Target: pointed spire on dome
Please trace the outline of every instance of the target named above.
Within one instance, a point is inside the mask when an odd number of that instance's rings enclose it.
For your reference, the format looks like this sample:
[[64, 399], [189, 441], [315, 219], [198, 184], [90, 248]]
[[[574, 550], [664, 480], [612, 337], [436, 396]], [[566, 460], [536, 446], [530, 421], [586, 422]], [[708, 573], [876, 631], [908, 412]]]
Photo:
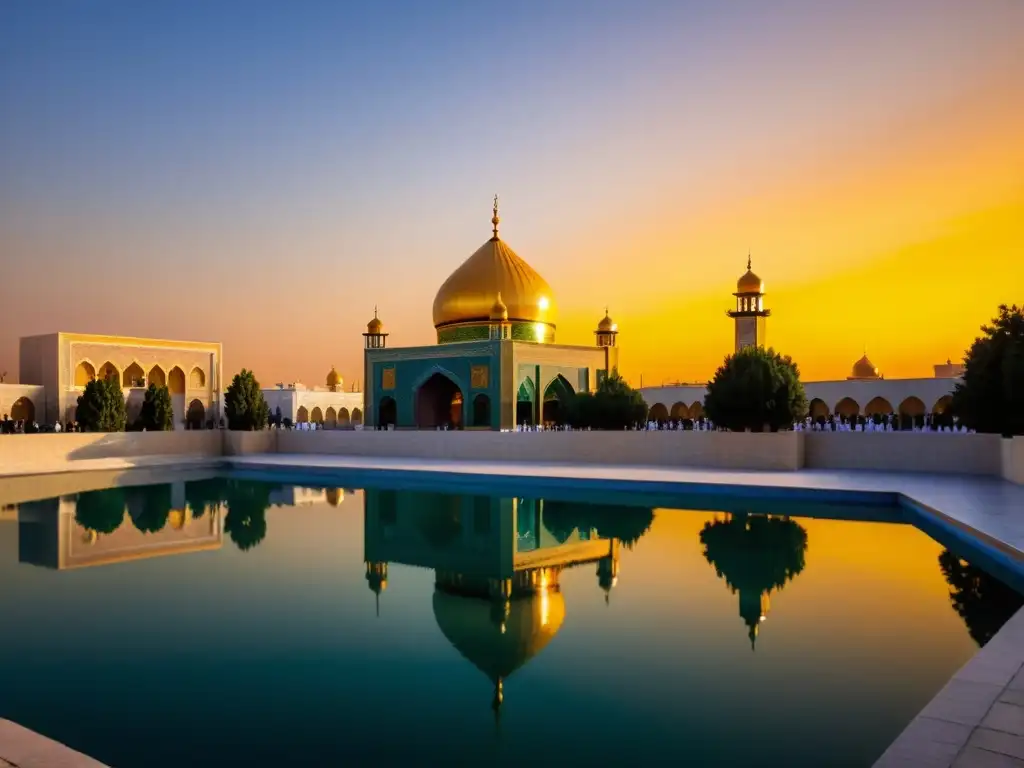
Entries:
[[748, 249], [748, 256], [747, 269], [748, 271], [752, 269], [752, 265], [751, 252], [749, 248]]
[[499, 240], [498, 231], [498, 227], [500, 222], [500, 218], [498, 214], [498, 205], [499, 197], [495, 193], [493, 201], [493, 213], [491, 221], [493, 229], [493, 240]]

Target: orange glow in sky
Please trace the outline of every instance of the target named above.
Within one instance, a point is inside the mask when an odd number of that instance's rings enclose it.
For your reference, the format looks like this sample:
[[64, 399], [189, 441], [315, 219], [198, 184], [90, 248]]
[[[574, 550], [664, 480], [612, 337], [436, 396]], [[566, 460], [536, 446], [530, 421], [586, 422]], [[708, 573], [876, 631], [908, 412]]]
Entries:
[[[199, 22], [153, 42], [155, 61], [187, 61], [189, 67], [115, 68], [110, 57], [130, 42], [76, 37], [76, 14], [60, 20], [58, 32], [26, 20], [0, 31], [0, 51], [10, 42], [0, 89], [0, 111], [13, 118], [0, 132], [0, 248], [4, 297], [0, 312], [0, 369], [16, 381], [18, 337], [60, 330], [224, 342], [227, 371], [252, 368], [262, 382], [321, 384], [333, 364], [349, 385], [362, 379], [362, 335], [376, 304], [394, 347], [434, 343], [430, 304], [439, 285], [490, 236], [491, 195], [501, 193], [501, 237], [550, 282], [559, 304], [558, 343], [589, 344], [606, 305], [620, 329], [621, 371], [634, 384], [707, 381], [733, 344], [731, 294], [749, 253], [767, 289], [768, 343], [797, 361], [806, 380], [843, 378], [864, 351], [887, 378], [930, 376], [932, 364], [958, 359], [1000, 303], [1024, 302], [1024, 4], [1011, 0], [907, 0], [898, 4], [745, 3], [699, 14], [687, 4], [583, 14], [502, 9], [501, 22], [453, 13], [437, 24], [415, 15], [381, 38], [386, 19], [348, 20], [387, 48], [359, 47], [360, 67], [343, 58], [354, 50], [328, 41], [333, 21], [287, 21], [295, 41], [282, 59], [230, 38], [230, 56], [202, 35]], [[77, 41], [75, 66], [47, 69], [32, 50], [51, 33]]]

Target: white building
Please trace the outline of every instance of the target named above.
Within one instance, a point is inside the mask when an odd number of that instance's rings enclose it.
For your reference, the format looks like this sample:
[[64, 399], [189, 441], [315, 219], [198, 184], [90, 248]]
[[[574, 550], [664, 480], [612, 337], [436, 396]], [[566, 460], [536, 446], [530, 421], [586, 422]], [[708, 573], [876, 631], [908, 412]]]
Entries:
[[280, 410], [282, 419], [288, 419], [295, 424], [308, 422], [322, 425], [326, 428], [346, 428], [363, 424], [363, 392], [343, 391], [343, 379], [332, 366], [324, 387], [308, 388], [300, 383], [280, 384], [261, 390], [273, 416]]

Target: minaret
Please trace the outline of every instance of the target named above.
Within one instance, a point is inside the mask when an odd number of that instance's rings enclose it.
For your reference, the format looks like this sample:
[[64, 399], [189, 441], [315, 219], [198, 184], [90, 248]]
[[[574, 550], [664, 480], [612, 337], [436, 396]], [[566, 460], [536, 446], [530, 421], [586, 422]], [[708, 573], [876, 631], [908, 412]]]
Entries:
[[489, 338], [492, 340], [507, 340], [511, 338], [511, 326], [508, 320], [508, 314], [507, 307], [502, 300], [500, 292], [498, 292], [494, 303], [491, 309], [489, 319]]
[[727, 315], [735, 320], [735, 351], [738, 352], [742, 349], [752, 346], [765, 347], [766, 327], [766, 318], [770, 315], [770, 311], [764, 307], [764, 283], [752, 270], [751, 258], [748, 252], [747, 272], [739, 278], [734, 296], [736, 297], [736, 306], [734, 310], [727, 311]]
[[617, 325], [609, 316], [608, 308], [606, 307], [605, 315], [599, 323], [595, 332], [596, 341], [596, 345], [600, 347], [612, 347], [616, 346], [616, 338], [618, 334]]
[[367, 331], [363, 334], [365, 341], [365, 349], [382, 349], [386, 347], [386, 339], [388, 334], [384, 332], [383, 323], [378, 319], [377, 308], [375, 305], [373, 318], [367, 325]]

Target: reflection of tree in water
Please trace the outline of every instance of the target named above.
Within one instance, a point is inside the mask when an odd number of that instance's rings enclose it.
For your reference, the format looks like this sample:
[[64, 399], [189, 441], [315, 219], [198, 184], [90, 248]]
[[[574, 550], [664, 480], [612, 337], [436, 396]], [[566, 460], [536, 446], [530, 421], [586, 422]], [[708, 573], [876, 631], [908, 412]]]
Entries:
[[721, 520], [705, 523], [700, 534], [706, 560], [714, 567], [718, 576], [724, 579], [731, 592], [739, 594], [741, 616], [748, 627], [752, 647], [757, 636], [759, 624], [766, 614], [768, 597], [773, 590], [779, 590], [804, 569], [807, 544], [807, 531], [796, 522], [786, 518], [738, 513]]
[[143, 533], [159, 532], [166, 524], [172, 505], [172, 487], [168, 484], [161, 485], [139, 486], [130, 489], [128, 501], [129, 512], [136, 528]]
[[619, 505], [589, 504], [555, 501], [546, 501], [543, 508], [543, 525], [563, 544], [577, 528], [583, 534], [595, 529], [599, 538], [618, 539], [623, 546], [631, 549], [650, 528], [655, 516], [652, 509], [633, 506]]
[[274, 486], [267, 483], [229, 479], [226, 483], [223, 492], [223, 497], [228, 509], [225, 519], [225, 531], [240, 550], [246, 551], [256, 546], [265, 538], [267, 530], [266, 512], [270, 505], [270, 495]]
[[461, 509], [462, 497], [450, 494], [432, 493], [422, 493], [418, 495], [419, 501], [417, 512], [417, 526], [428, 543], [433, 547], [440, 550], [446, 549], [459, 539], [462, 534]]
[[225, 478], [211, 478], [185, 483], [185, 496], [186, 502], [192, 513], [192, 518], [197, 519], [203, 516], [208, 506], [216, 505], [223, 499], [227, 482]]
[[113, 532], [120, 526], [123, 521], [126, 504], [125, 494], [122, 488], [111, 488], [102, 490], [87, 491], [79, 494], [77, 498], [75, 512], [75, 519], [78, 524], [99, 534], [108, 534]]
[[1014, 614], [1024, 606], [1024, 596], [998, 579], [972, 566], [948, 550], [944, 550], [938, 557], [939, 566], [950, 588], [950, 600], [953, 608], [963, 620], [971, 637], [980, 646], [984, 646]]

